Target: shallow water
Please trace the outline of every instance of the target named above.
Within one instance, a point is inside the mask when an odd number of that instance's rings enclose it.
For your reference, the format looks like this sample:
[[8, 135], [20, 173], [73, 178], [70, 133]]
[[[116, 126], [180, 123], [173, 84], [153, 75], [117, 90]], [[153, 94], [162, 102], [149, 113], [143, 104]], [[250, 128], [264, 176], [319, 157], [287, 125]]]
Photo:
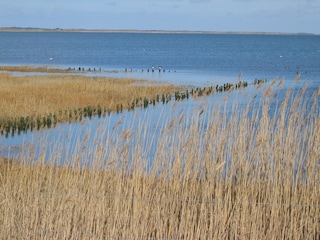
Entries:
[[[252, 34], [244, 35], [222, 34], [152, 34], [130, 33], [10, 33], [1, 32], [0, 37], [0, 65], [34, 65], [57, 66], [64, 68], [94, 68], [109, 71], [119, 71], [121, 77], [123, 69], [138, 71], [146, 71], [154, 66], [156, 72], [159, 66], [167, 72], [176, 72], [182, 75], [174, 74], [152, 75], [142, 74], [142, 77], [176, 81], [192, 80], [194, 84], [198, 83], [203, 84], [208, 81], [215, 81], [221, 77], [236, 78], [241, 70], [246, 81], [258, 78], [266, 78], [270, 80], [277, 76], [292, 80], [298, 72], [303, 74], [303, 78], [311, 81], [317, 80], [319, 84], [320, 68], [320, 35], [256, 35]], [[137, 72], [132, 75], [137, 76]]]
[[[241, 101], [244, 107], [247, 102], [242, 99], [243, 94], [250, 94], [243, 91], [234, 92], [230, 93], [216, 93], [212, 95], [195, 100], [191, 98], [181, 101], [172, 100], [164, 104], [160, 101], [156, 106], [150, 105], [146, 108], [136, 108], [132, 111], [125, 110], [121, 113], [117, 113], [113, 112], [101, 117], [96, 116], [83, 118], [81, 122], [65, 123], [60, 123], [55, 127], [39, 130], [23, 132], [19, 134], [16, 132], [14, 136], [9, 135], [6, 139], [4, 136], [0, 137], [1, 154], [5, 156], [16, 157], [20, 155], [24, 155], [35, 154], [34, 158], [40, 154], [46, 153], [47, 157], [51, 157], [52, 153], [61, 152], [65, 157], [76, 153], [80, 145], [86, 144], [88, 149], [92, 149], [98, 144], [108, 141], [112, 138], [117, 139], [122, 131], [130, 131], [135, 135], [140, 134], [143, 130], [145, 139], [143, 145], [150, 143], [149, 138], [153, 138], [154, 143], [162, 130], [171, 122], [173, 118], [183, 117], [185, 119], [189, 119], [187, 124], [191, 124], [191, 120], [194, 116], [209, 117], [210, 113], [218, 108], [224, 108], [225, 104], [231, 105], [236, 98], [240, 101], [238, 103], [241, 107]], [[86, 139], [85, 144], [82, 139]], [[150, 146], [152, 149], [156, 146]]]
[[[235, 90], [229, 93], [224, 92], [211, 95], [205, 97], [191, 98], [181, 101], [176, 101], [172, 100], [165, 104], [160, 102], [156, 106], [150, 105], [146, 108], [136, 108], [132, 111], [125, 110], [121, 113], [117, 113], [113, 112], [101, 117], [96, 116], [83, 118], [81, 122], [65, 123], [60, 123], [55, 127], [38, 131], [22, 133], [0, 138], [0, 149], [1, 155], [16, 158], [29, 156], [28, 159], [39, 159], [42, 155], [46, 160], [50, 159], [54, 156], [58, 164], [62, 163], [69, 158], [70, 162], [75, 156], [81, 156], [82, 162], [88, 164], [88, 159], [92, 159], [98, 148], [103, 148], [106, 156], [110, 154], [112, 146], [117, 146], [117, 148], [126, 142], [121, 136], [125, 134], [131, 135], [130, 146], [133, 148], [137, 145], [141, 146], [143, 151], [149, 155], [148, 158], [152, 163], [157, 147], [157, 142], [162, 132], [166, 130], [172, 122], [177, 123], [179, 119], [183, 119], [185, 123], [184, 129], [188, 129], [193, 124], [201, 124], [204, 135], [207, 123], [211, 121], [212, 113], [219, 114], [219, 112], [227, 118], [232, 115], [237, 114], [241, 115], [243, 109], [247, 109], [248, 105], [252, 105], [252, 109], [259, 112], [259, 106], [261, 102], [263, 88], [269, 85], [265, 84], [257, 91], [253, 85], [240, 90]], [[285, 95], [286, 89], [280, 89], [274, 87], [275, 93], [270, 105], [269, 114], [271, 119], [278, 110], [279, 106]], [[299, 84], [298, 87], [294, 88], [294, 92], [300, 91]], [[248, 113], [248, 117], [251, 117], [251, 109]]]

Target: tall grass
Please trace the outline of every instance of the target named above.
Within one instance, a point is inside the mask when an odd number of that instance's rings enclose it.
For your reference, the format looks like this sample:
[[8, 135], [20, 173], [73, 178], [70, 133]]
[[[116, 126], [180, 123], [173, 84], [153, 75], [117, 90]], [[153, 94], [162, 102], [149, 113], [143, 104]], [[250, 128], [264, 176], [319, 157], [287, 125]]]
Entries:
[[13, 76], [8, 74], [0, 73], [0, 119], [11, 120], [18, 119], [21, 117], [31, 117], [46, 116], [49, 114], [56, 114], [63, 120], [68, 119], [68, 114], [64, 114], [65, 111], [69, 112], [80, 108], [82, 109], [89, 106], [94, 107], [100, 106], [104, 109], [115, 111], [120, 103], [124, 108], [128, 108], [132, 102], [138, 98], [154, 98], [158, 95], [172, 93], [182, 88], [167, 84], [161, 84], [149, 81], [129, 79], [125, 78], [121, 79], [115, 79], [104, 77], [91, 77], [79, 75], [68, 74], [25, 76]]
[[64, 73], [73, 71], [71, 69], [71, 68], [65, 70], [63, 69], [54, 68], [47, 66], [41, 66], [37, 67], [33, 66], [0, 66], [0, 71], [7, 72], [31, 72], [36, 73], [34, 72], [41, 73]]
[[[104, 77], [97, 77], [84, 76], [63, 70], [56, 69], [58, 74], [34, 75], [28, 76], [24, 75], [20, 76], [13, 76], [7, 73], [0, 73], [0, 135], [8, 137], [9, 135], [13, 136], [18, 133], [49, 128], [56, 126], [59, 122], [72, 121], [81, 121], [83, 117], [90, 117], [97, 115], [100, 117], [115, 111], [119, 113], [126, 109], [130, 111], [136, 108], [146, 108], [152, 105], [154, 106], [161, 102], [166, 105], [172, 98], [176, 101], [182, 101], [190, 96], [195, 97], [206, 95], [210, 95], [216, 92], [229, 92], [235, 89], [240, 88], [247, 87], [249, 83], [240, 81], [236, 84], [226, 83], [220, 86], [207, 86], [203, 88], [190, 89], [190, 87], [175, 86], [171, 84], [143, 80], [129, 79], [125, 78], [119, 79], [115, 79]], [[46, 70], [43, 68], [15, 67], [0, 67], [0, 70], [5, 69], [9, 71], [35, 71]], [[254, 84], [258, 84], [258, 80], [255, 80]], [[259, 80], [260, 83], [266, 80]]]
[[[108, 133], [110, 138], [103, 142], [91, 144], [82, 139], [91, 158], [86, 161], [92, 163], [90, 167], [78, 164], [84, 153], [80, 141], [78, 153], [74, 153], [62, 166], [56, 166], [54, 162], [66, 156], [60, 156], [59, 152], [51, 154], [49, 162], [44, 162], [45, 156], [35, 157], [31, 154], [22, 156], [14, 161], [2, 162], [0, 180], [0, 239], [18, 239], [32, 238], [37, 239], [302, 239], [320, 239], [320, 137], [319, 102], [320, 88], [311, 96], [305, 93], [306, 89], [295, 91], [289, 89], [281, 101], [277, 102], [272, 84], [265, 88], [258, 103], [249, 100], [244, 108], [237, 101], [233, 102], [231, 114], [226, 104], [213, 109], [205, 108], [195, 109], [191, 117], [186, 117], [180, 113], [173, 115], [169, 121], [159, 125], [161, 132], [154, 138], [150, 137], [153, 133], [144, 129], [152, 122], [142, 124], [139, 128], [123, 129], [121, 134]], [[155, 143], [155, 150], [149, 147], [151, 143]], [[151, 155], [154, 160], [150, 166]]]

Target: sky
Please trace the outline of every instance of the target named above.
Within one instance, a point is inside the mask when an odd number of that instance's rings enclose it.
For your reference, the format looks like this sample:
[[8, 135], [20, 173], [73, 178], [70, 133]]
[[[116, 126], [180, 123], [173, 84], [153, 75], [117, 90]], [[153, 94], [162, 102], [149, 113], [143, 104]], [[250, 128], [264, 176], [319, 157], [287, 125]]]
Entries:
[[0, 27], [22, 27], [55, 28], [109, 29], [130, 30], [179, 30], [202, 31], [229, 31], [254, 32], [311, 33], [320, 34], [320, 0], [89, 0], [0, 0]]

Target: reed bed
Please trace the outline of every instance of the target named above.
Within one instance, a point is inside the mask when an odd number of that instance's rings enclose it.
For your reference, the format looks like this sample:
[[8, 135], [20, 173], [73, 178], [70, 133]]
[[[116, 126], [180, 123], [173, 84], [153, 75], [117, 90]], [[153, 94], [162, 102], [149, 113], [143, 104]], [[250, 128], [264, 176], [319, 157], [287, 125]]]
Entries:
[[173, 93], [182, 88], [168, 84], [162, 84], [144, 80], [124, 79], [112, 79], [104, 77], [92, 77], [69, 74], [57, 74], [30, 76], [13, 76], [9, 74], [0, 73], [0, 122], [19, 122], [21, 118], [29, 120], [29, 125], [31, 120], [41, 119], [50, 117], [50, 120], [57, 122], [74, 119], [85, 111], [92, 112], [93, 110], [103, 112], [120, 110], [130, 108], [133, 101], [147, 99], [154, 99], [158, 95], [165, 95]]
[[[211, 110], [203, 106], [194, 110], [189, 118], [177, 112], [170, 120], [159, 125], [161, 129], [155, 140], [151, 141], [153, 132], [146, 131], [146, 123], [134, 129], [122, 129], [120, 134], [107, 133], [111, 136], [105, 142], [90, 144], [83, 138], [85, 149], [91, 153], [86, 161], [91, 164], [78, 164], [84, 153], [80, 143], [79, 152], [69, 156], [63, 165], [56, 166], [56, 161], [64, 157], [57, 152], [49, 156], [49, 161], [44, 162], [45, 156], [23, 155], [15, 161], [2, 161], [0, 180], [0, 239], [7, 239], [153, 239], [320, 239], [320, 152], [319, 89], [311, 96], [305, 93], [307, 88], [297, 91], [290, 88], [281, 101], [277, 101], [273, 83], [265, 88], [258, 103], [253, 99], [244, 107], [233, 101], [231, 114], [224, 102]], [[156, 148], [151, 151], [150, 144], [155, 144]], [[103, 128], [96, 131], [103, 135]]]
[[63, 69], [55, 68], [47, 66], [37, 66], [39, 67], [33, 66], [0, 66], [0, 71], [5, 72], [22, 72], [29, 73], [33, 72], [34, 73], [63, 73], [70, 72], [74, 69], [69, 68], [67, 69]]
[[[126, 79], [112, 79], [104, 77], [90, 77], [76, 74], [71, 70], [35, 68], [22, 66], [2, 67], [0, 65], [0, 70], [23, 72], [45, 72], [50, 74], [46, 75], [20, 76], [13, 76], [7, 73], [0, 73], [0, 135], [8, 136], [17, 133], [38, 130], [55, 126], [60, 122], [67, 121], [81, 121], [83, 117], [90, 117], [97, 115], [100, 117], [115, 111], [119, 113], [126, 109], [130, 111], [136, 108], [146, 108], [150, 105], [156, 106], [159, 103], [167, 104], [172, 98], [176, 101], [187, 99], [191, 96], [196, 97], [210, 95], [216, 92], [229, 92], [235, 89], [247, 87], [248, 83], [239, 81], [236, 84], [226, 83], [220, 86], [207, 86], [203, 88], [178, 87], [171, 84], [158, 83], [153, 81]], [[254, 85], [267, 81], [266, 80], [254, 80]], [[59, 73], [59, 75], [52, 74], [53, 73]]]

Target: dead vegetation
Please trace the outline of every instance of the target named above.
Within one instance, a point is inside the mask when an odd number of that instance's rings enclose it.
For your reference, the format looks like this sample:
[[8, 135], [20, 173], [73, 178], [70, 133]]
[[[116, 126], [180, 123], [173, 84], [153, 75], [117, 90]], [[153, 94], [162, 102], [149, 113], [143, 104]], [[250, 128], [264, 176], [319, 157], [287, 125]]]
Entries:
[[[212, 111], [208, 122], [204, 123], [197, 111], [192, 118], [185, 119], [178, 114], [170, 123], [163, 124], [161, 133], [157, 139], [157, 148], [154, 153], [150, 152], [148, 138], [144, 129], [149, 123], [145, 123], [137, 129], [124, 130], [113, 147], [105, 147], [113, 141], [92, 145], [85, 143], [87, 151], [92, 151], [91, 158], [85, 160], [91, 163], [90, 167], [80, 166], [77, 160], [83, 155], [82, 150], [68, 157], [65, 165], [55, 167], [55, 161], [64, 157], [54, 153], [50, 155], [48, 162], [43, 162], [43, 155], [39, 158], [32, 155], [22, 155], [18, 162], [1, 163], [0, 184], [0, 239], [23, 239], [27, 238], [40, 239], [251, 239], [320, 239], [320, 192], [319, 188], [320, 176], [319, 166], [320, 152], [319, 90], [311, 96], [306, 96], [304, 89], [295, 94], [290, 88], [273, 115], [269, 114], [273, 93], [270, 88], [265, 88], [260, 104], [252, 106], [249, 99], [246, 108], [239, 112], [235, 111], [227, 118], [227, 110], [221, 113], [220, 109]], [[144, 171], [153, 153], [154, 161], [148, 172]], [[128, 132], [137, 132], [138, 139], [134, 139]], [[311, 108], [304, 107], [310, 100], [313, 104]], [[232, 109], [238, 110], [236, 101]], [[104, 129], [98, 129], [99, 134], [103, 134]]]

